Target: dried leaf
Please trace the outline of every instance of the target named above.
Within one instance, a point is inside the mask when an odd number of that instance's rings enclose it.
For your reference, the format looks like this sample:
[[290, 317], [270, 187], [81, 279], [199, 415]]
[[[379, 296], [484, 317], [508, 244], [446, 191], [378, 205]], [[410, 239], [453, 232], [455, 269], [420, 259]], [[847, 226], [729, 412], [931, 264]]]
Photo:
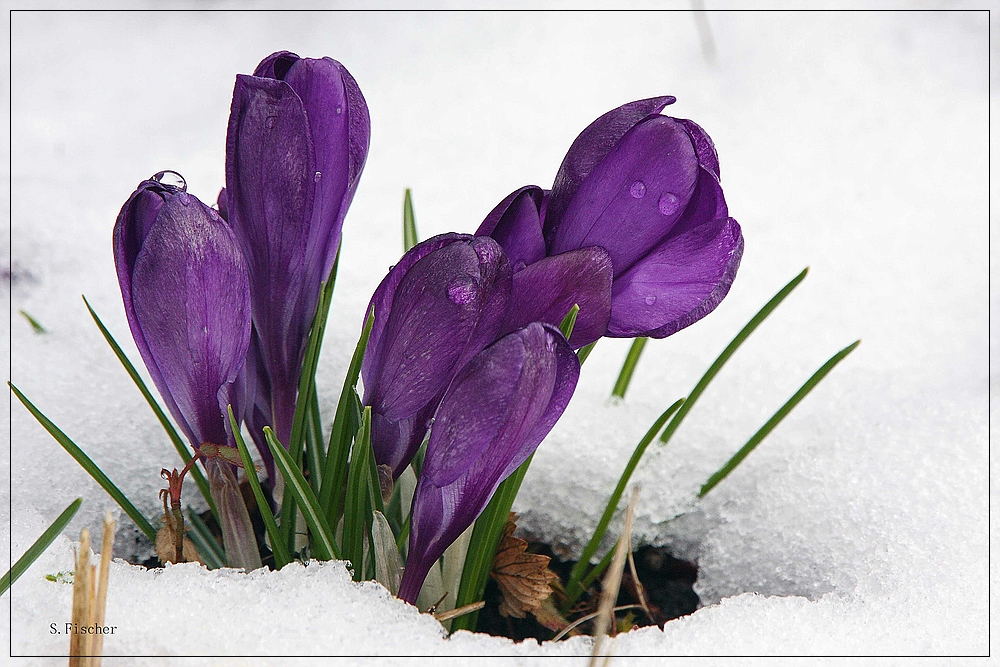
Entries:
[[[161, 563], [175, 562], [175, 530], [173, 520], [169, 515], [165, 515], [163, 525], [157, 533], [154, 548], [157, 556]], [[189, 538], [185, 537], [183, 543], [183, 550], [182, 557], [185, 562], [196, 562], [203, 563], [193, 543]]]
[[552, 593], [552, 582], [559, 577], [547, 567], [551, 558], [543, 555], [527, 553], [527, 541], [513, 536], [518, 515], [512, 512], [509, 516], [502, 535], [491, 573], [498, 585], [502, 594], [502, 600], [499, 608], [500, 614], [506, 617], [524, 618], [526, 613], [538, 610], [541, 605]]

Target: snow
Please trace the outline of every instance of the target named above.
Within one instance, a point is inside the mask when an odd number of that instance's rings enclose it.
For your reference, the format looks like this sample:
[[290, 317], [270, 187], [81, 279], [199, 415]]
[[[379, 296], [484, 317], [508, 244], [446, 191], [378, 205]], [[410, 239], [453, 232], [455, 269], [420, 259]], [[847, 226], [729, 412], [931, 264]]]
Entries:
[[[988, 17], [980, 13], [712, 13], [708, 17], [717, 54], [709, 62], [690, 14], [16, 13], [12, 16], [11, 287], [2, 294], [11, 307], [11, 380], [96, 460], [149, 517], [156, 514], [160, 467], [177, 465], [170, 443], [91, 322], [78, 294], [84, 293], [136, 364], [113, 268], [109, 239], [116, 212], [139, 181], [162, 169], [177, 169], [201, 199], [212, 202], [223, 182], [225, 128], [234, 76], [278, 48], [341, 60], [358, 80], [372, 112], [372, 148], [345, 230], [338, 284], [320, 366], [320, 399], [327, 412], [335, 401], [370, 293], [401, 250], [402, 188], [412, 186], [419, 233], [470, 232], [503, 196], [527, 182], [548, 186], [570, 142], [593, 118], [625, 101], [667, 93], [679, 99], [667, 112], [698, 121], [716, 140], [729, 209], [743, 226], [747, 249], [732, 292], [712, 316], [666, 340], [650, 342], [623, 405], [607, 398], [629, 343], [603, 339], [587, 362], [579, 390], [564, 418], [539, 449], [516, 505], [524, 531], [578, 554], [636, 442], [664, 407], [685, 394], [734, 334], [770, 296], [807, 264], [811, 274], [720, 373], [667, 447], [652, 446], [635, 479], [642, 486], [636, 539], [671, 546], [677, 555], [698, 560], [702, 610], [666, 625], [621, 635], [612, 645], [617, 664], [645, 664], [640, 655], [986, 655], [989, 647], [989, 394], [995, 368], [988, 363], [988, 174]], [[117, 561], [112, 568], [107, 616], [120, 630], [104, 642], [107, 655], [500, 655], [511, 665], [542, 654], [553, 664], [579, 664], [589, 639], [540, 646], [463, 633], [447, 639], [436, 622], [371, 584], [354, 585], [339, 562], [245, 574], [184, 565], [151, 572]], [[5, 523], [0, 555], [19, 556], [74, 497], [85, 504], [65, 535], [96, 528], [111, 500], [15, 401], [10, 410], [11, 457], [3, 457]], [[61, 537], [6, 596], [13, 655], [65, 655], [67, 639], [48, 630], [70, 618], [70, 586], [46, 581], [43, 575], [73, 568], [70, 541]], [[727, 480], [698, 503], [697, 490], [823, 361], [858, 337], [863, 342]], [[120, 529], [114, 554], [137, 556], [134, 530]], [[34, 334], [19, 309], [40, 320], [49, 333]], [[133, 657], [115, 664], [157, 664], [156, 658]]]

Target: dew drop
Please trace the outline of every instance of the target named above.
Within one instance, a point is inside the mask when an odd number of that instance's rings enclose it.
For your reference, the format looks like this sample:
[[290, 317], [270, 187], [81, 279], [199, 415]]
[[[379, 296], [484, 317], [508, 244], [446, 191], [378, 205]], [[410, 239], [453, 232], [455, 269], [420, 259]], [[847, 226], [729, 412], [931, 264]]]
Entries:
[[318, 182], [320, 181], [322, 177], [322, 173], [320, 171], [316, 171], [314, 175], [314, 182]]
[[165, 186], [179, 189], [182, 191], [186, 191], [186, 181], [180, 173], [170, 170], [165, 170], [157, 173], [151, 177], [151, 180], [155, 181]]
[[335, 109], [336, 116], [337, 115], [341, 115], [343, 111], [343, 110], [342, 106], [338, 105]]
[[183, 191], [178, 195], [179, 200], [182, 205], [187, 206], [190, 204], [190, 195]]
[[272, 129], [276, 126], [277, 122], [277, 116], [268, 116], [265, 120], [265, 127], [268, 129]]
[[520, 271], [526, 267], [526, 263], [522, 260], [518, 260], [515, 264], [513, 270], [515, 273]]
[[454, 283], [447, 288], [448, 298], [454, 303], [460, 305], [468, 304], [475, 299], [478, 293], [477, 285], [471, 281], [460, 281]]
[[655, 304], [656, 302], [656, 296], [654, 295], [649, 295], [645, 297], [644, 301], [647, 305], [651, 306]]
[[678, 196], [670, 192], [664, 192], [659, 199], [658, 206], [659, 210], [664, 216], [668, 216], [676, 212], [679, 204], [679, 200]]
[[645, 196], [646, 188], [645, 184], [641, 181], [637, 180], [632, 183], [630, 187], [630, 193], [633, 198], [639, 199]]

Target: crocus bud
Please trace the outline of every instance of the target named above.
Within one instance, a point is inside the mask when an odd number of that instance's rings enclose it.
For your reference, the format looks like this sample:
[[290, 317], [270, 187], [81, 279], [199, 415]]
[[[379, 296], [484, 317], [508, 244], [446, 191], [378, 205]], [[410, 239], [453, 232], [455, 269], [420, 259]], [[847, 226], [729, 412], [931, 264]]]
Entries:
[[361, 370], [365, 388], [364, 403], [372, 407], [372, 445], [377, 463], [389, 466], [397, 478], [412, 458], [424, 437], [428, 422], [449, 383], [460, 368], [497, 337], [506, 310], [511, 287], [511, 265], [498, 244], [490, 238], [447, 233], [424, 241], [410, 249], [386, 276], [373, 295], [374, 321]]
[[579, 375], [579, 361], [559, 330], [549, 325], [534, 323], [506, 336], [476, 355], [456, 376], [435, 413], [421, 475], [414, 495], [407, 561], [398, 597], [414, 603], [430, 567], [482, 512], [501, 482], [531, 455], [562, 414], [574, 392]]
[[[204, 443], [234, 445], [225, 411], [228, 405], [241, 412], [246, 393], [242, 373], [251, 331], [249, 282], [245, 262], [230, 228], [214, 211], [180, 187], [159, 182], [162, 174], [141, 183], [120, 212], [113, 233], [114, 254], [125, 310], [133, 338], [155, 384], [176, 422], [196, 450]], [[253, 531], [244, 505], [223, 515], [224, 535], [253, 541]], [[231, 495], [235, 480], [231, 471], [215, 471], [217, 467], [230, 465], [214, 460], [208, 464], [210, 476], [230, 479], [233, 484], [213, 484], [213, 495]], [[253, 556], [231, 563], [253, 569], [261, 565], [254, 545]], [[233, 554], [249, 552], [227, 538], [227, 552]]]
[[[536, 206], [547, 258], [583, 248], [600, 247], [606, 251], [613, 269], [610, 315], [605, 335], [616, 337], [666, 337], [711, 312], [726, 295], [735, 277], [743, 251], [743, 239], [739, 225], [729, 215], [719, 178], [719, 161], [710, 137], [695, 122], [663, 116], [659, 112], [675, 98], [661, 97], [628, 103], [599, 117], [578, 136], [562, 162], [549, 195]], [[531, 218], [521, 190], [507, 199], [486, 219], [498, 221], [491, 227], [485, 223], [479, 230], [517, 249], [537, 247], [538, 232], [524, 220]]]
[[558, 325], [573, 306], [578, 305], [580, 309], [569, 343], [576, 349], [600, 339], [607, 330], [611, 310], [612, 264], [607, 252], [599, 247], [582, 248], [547, 258], [542, 231], [542, 222], [549, 195], [536, 186], [527, 186], [512, 193], [489, 214], [476, 232], [476, 236], [489, 236], [501, 244], [513, 264], [514, 272], [511, 301], [500, 334], [509, 333], [536, 321]]
[[[260, 352], [247, 362], [264, 366], [247, 375], [267, 378], [266, 386], [256, 387], [257, 401], [281, 442], [289, 442], [301, 365], [322, 282], [328, 278], [339, 247], [342, 225], [366, 160], [370, 131], [368, 109], [360, 90], [348, 71], [335, 60], [302, 58], [288, 52], [278, 52], [261, 61], [253, 76], [237, 76], [227, 138], [225, 205], [220, 202], [248, 261], [254, 321]], [[260, 428], [252, 428], [259, 445]]]

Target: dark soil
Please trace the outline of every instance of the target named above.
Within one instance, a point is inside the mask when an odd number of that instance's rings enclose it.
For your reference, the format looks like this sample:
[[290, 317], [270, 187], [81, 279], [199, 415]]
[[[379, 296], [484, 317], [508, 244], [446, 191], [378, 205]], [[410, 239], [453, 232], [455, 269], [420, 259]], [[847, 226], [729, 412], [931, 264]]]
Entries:
[[[627, 628], [654, 625], [662, 627], [665, 622], [694, 612], [700, 607], [700, 601], [693, 587], [699, 573], [695, 564], [675, 558], [664, 548], [644, 546], [634, 552], [636, 572], [645, 592], [651, 618], [640, 609], [618, 612], [617, 617], [619, 622], [631, 620]], [[502, 617], [499, 612], [500, 592], [492, 577], [488, 582], [485, 596], [486, 606], [479, 613], [476, 631], [506, 637], [519, 641], [529, 638], [543, 641], [552, 639], [555, 633], [539, 623], [529, 614], [523, 619]], [[531, 541], [528, 551], [550, 556], [550, 569], [558, 574], [562, 582], [566, 581], [575, 562], [560, 560], [548, 545]], [[616, 606], [639, 604], [639, 600], [630, 570], [626, 565]], [[599, 587], [595, 585], [581, 600], [567, 618], [569, 622], [596, 610]], [[577, 632], [590, 632], [589, 622], [576, 627]]]

